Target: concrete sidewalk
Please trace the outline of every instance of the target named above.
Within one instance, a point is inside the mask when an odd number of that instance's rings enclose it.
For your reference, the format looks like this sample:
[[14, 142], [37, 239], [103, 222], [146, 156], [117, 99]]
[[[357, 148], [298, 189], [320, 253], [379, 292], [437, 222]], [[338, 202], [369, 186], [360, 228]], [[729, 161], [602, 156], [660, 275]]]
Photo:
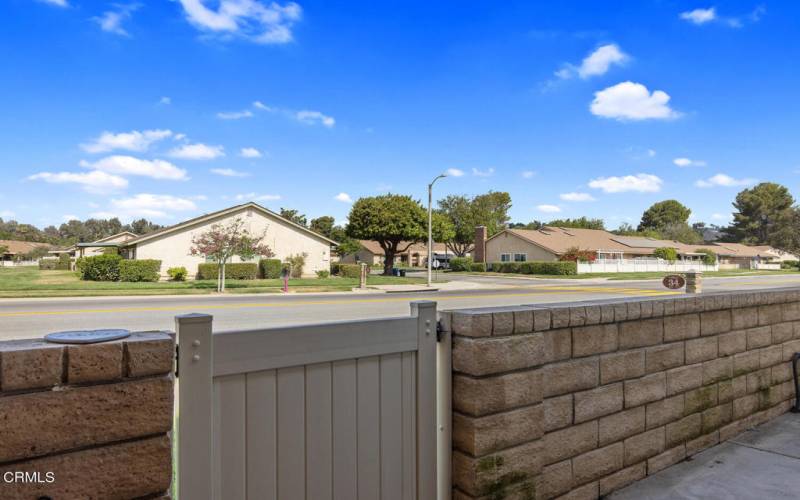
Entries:
[[695, 455], [691, 460], [682, 462], [609, 495], [607, 499], [622, 500], [653, 500], [682, 499], [725, 500], [753, 499], [762, 500], [800, 498], [800, 414], [786, 413], [772, 421], [743, 433], [733, 439]]

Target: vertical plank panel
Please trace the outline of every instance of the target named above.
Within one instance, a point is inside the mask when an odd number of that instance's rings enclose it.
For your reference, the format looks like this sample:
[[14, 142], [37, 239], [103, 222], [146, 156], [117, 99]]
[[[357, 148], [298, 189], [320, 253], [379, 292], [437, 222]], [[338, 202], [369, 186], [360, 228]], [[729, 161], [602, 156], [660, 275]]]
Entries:
[[402, 500], [402, 476], [403, 470], [402, 437], [402, 354], [398, 354], [383, 355], [380, 359], [380, 413], [381, 421], [380, 425], [381, 439], [381, 500]]
[[332, 384], [331, 363], [321, 363], [306, 366], [306, 495], [308, 499], [321, 500], [332, 500], [332, 476], [333, 472], [332, 457]]
[[356, 359], [332, 362], [333, 416], [333, 500], [352, 500], [358, 498], [357, 403], [357, 370]]
[[418, 348], [416, 360], [417, 368], [417, 430], [417, 481], [419, 498], [437, 498], [437, 438], [438, 434], [437, 423], [437, 402], [436, 359], [437, 342], [436, 329], [436, 303], [428, 301], [411, 302], [412, 314], [418, 317]]
[[378, 357], [370, 357], [357, 360], [358, 414], [357, 418], [358, 454], [358, 500], [373, 500], [380, 499], [380, 370]]
[[278, 446], [277, 474], [278, 478], [278, 499], [283, 500], [305, 500], [305, 465], [305, 366], [277, 369], [277, 412], [278, 422], [277, 426]]
[[219, 496], [214, 496], [223, 500], [245, 500], [246, 470], [245, 450], [246, 442], [246, 402], [245, 374], [216, 377], [214, 382], [217, 402], [215, 406], [216, 418], [215, 426], [219, 430], [216, 434], [216, 459], [218, 474]]
[[402, 470], [403, 477], [402, 490], [404, 500], [416, 500], [416, 408], [416, 356], [414, 352], [402, 353], [402, 441], [403, 445]]
[[247, 434], [247, 495], [249, 499], [277, 500], [277, 406], [276, 370], [268, 370], [246, 374]]

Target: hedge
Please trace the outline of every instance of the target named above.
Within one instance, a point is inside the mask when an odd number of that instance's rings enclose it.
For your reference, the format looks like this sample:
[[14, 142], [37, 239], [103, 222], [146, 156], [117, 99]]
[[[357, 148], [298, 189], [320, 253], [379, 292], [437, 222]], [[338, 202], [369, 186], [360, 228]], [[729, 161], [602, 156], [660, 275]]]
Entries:
[[781, 269], [798, 269], [800, 266], [800, 261], [794, 260], [787, 260], [781, 262]]
[[59, 254], [59, 257], [56, 266], [56, 270], [66, 270], [68, 271], [72, 270], [72, 260], [70, 255], [66, 253]]
[[473, 263], [472, 259], [468, 257], [454, 257], [450, 259], [450, 269], [453, 271], [472, 271], [471, 267]]
[[41, 258], [38, 263], [39, 269], [42, 270], [56, 270], [58, 265], [58, 260], [54, 258]]
[[338, 275], [341, 277], [350, 278], [354, 278], [359, 279], [360, 277], [361, 268], [360, 264], [338, 264]]
[[[229, 263], [225, 265], [225, 278], [230, 279], [253, 280], [257, 278], [258, 274], [258, 265], [255, 263]], [[196, 279], [202, 279], [217, 280], [219, 265], [215, 263], [204, 263], [198, 265], [198, 271]]]
[[144, 259], [140, 260], [122, 260], [119, 264], [119, 280], [125, 282], [155, 282], [159, 281], [160, 277], [161, 260], [149, 259]]
[[259, 264], [260, 274], [262, 278], [269, 279], [273, 279], [280, 278], [283, 265], [280, 259], [260, 259]]
[[577, 274], [577, 266], [576, 262], [566, 261], [528, 261], [526, 262], [494, 262], [489, 265], [492, 272], [546, 275], [573, 275]]
[[81, 279], [91, 281], [119, 281], [120, 275], [120, 263], [123, 259], [119, 255], [107, 254], [81, 258], [76, 262], [80, 275]]
[[179, 267], [172, 267], [167, 270], [168, 275], [172, 281], [185, 281], [188, 275], [188, 271], [185, 267], [181, 266]]
[[469, 269], [472, 272], [486, 272], [487, 268], [486, 263], [480, 262], [472, 262]]

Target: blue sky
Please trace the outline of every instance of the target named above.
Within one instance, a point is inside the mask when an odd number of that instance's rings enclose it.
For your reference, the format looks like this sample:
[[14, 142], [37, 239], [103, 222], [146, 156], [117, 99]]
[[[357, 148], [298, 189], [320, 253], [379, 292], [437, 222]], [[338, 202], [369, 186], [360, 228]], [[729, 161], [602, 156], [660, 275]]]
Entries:
[[785, 184], [796, 194], [800, 159], [798, 144], [800, 38], [795, 30], [800, 11], [798, 3], [640, 1], [636, 2], [269, 2], [257, 0], [5, 0], [0, 8], [0, 173], [0, 216], [41, 225], [60, 224], [65, 218], [115, 215], [125, 220], [142, 216], [167, 224], [249, 199], [271, 208], [293, 207], [310, 216], [331, 215], [344, 222], [352, 200], [389, 191], [424, 198], [428, 179], [447, 169], [464, 174], [439, 181], [435, 197], [500, 190], [512, 193], [514, 221], [584, 216], [603, 217], [611, 229], [624, 221], [635, 222], [651, 203], [675, 197], [693, 209], [693, 219], [720, 224], [728, 220], [734, 195], [745, 186], [764, 179]]

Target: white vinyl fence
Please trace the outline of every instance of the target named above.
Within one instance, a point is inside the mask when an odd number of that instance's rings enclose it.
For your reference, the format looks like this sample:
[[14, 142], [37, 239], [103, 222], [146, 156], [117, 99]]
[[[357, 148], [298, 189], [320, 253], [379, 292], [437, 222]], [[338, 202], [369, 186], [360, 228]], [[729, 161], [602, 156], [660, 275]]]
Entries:
[[716, 271], [719, 269], [718, 264], [708, 265], [698, 261], [676, 261], [672, 263], [665, 260], [657, 259], [598, 259], [591, 263], [585, 262], [578, 262], [577, 267], [578, 274], [587, 273], [639, 272], [675, 272], [698, 271], [706, 272], [709, 271]]
[[[416, 302], [409, 317], [230, 332], [212, 332], [210, 315], [187, 315], [176, 318], [179, 347], [179, 498], [190, 500], [278, 499], [282, 500], [435, 499], [438, 491], [449, 492], [449, 375], [450, 365], [438, 367], [445, 376], [437, 377], [437, 323], [435, 302]], [[441, 343], [440, 359], [449, 360], [449, 343]], [[437, 410], [437, 391], [442, 407]]]

